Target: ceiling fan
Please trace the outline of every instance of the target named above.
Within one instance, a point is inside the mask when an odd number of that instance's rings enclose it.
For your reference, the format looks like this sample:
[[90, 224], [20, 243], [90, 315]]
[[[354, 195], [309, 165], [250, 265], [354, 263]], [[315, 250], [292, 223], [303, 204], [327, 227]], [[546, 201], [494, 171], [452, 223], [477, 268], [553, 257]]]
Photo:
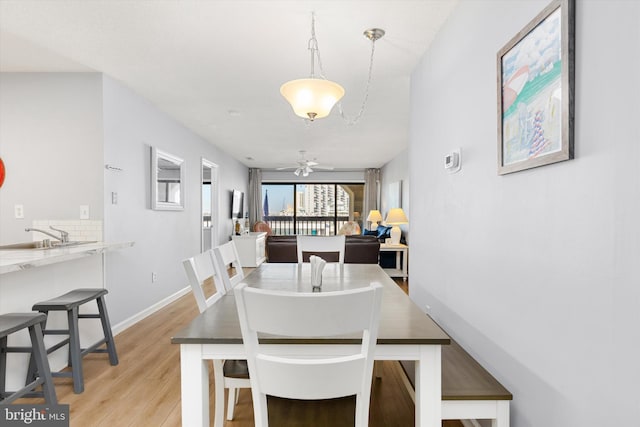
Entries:
[[284, 170], [293, 169], [296, 176], [300, 176], [302, 174], [303, 177], [307, 177], [311, 172], [314, 172], [314, 169], [319, 170], [333, 170], [333, 167], [326, 167], [320, 166], [317, 162], [306, 159], [306, 151], [300, 149], [300, 158], [295, 166], [285, 167], [280, 167], [275, 170]]

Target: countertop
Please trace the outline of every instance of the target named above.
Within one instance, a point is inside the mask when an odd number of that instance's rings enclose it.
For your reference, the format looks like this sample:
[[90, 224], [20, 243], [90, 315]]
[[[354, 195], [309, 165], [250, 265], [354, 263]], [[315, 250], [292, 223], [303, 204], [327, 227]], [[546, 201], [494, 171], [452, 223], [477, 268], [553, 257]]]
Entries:
[[122, 249], [133, 246], [135, 242], [108, 243], [106, 242], [97, 242], [62, 248], [38, 249], [0, 250], [0, 274], [14, 272], [56, 263], [64, 262], [75, 259], [100, 254], [107, 251]]

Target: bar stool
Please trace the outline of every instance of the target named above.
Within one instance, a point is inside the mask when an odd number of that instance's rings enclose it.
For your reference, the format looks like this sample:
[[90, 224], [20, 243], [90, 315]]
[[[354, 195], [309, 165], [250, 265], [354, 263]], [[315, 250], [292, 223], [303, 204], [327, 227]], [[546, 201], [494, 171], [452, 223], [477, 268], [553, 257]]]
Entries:
[[[39, 313], [9, 313], [0, 315], [0, 404], [8, 404], [23, 396], [43, 396], [48, 404], [57, 405], [57, 398], [44, 345], [42, 329], [46, 321], [46, 315]], [[31, 353], [31, 357], [35, 364], [34, 380], [26, 383], [24, 387], [16, 392], [6, 392], [6, 373], [7, 353]], [[8, 347], [7, 342], [8, 335], [28, 328], [32, 347]], [[35, 388], [42, 384], [42, 392], [35, 392]]]
[[[68, 335], [68, 337], [46, 350], [47, 355], [69, 343], [69, 364], [72, 368], [71, 372], [55, 372], [51, 374], [55, 377], [73, 377], [74, 393], [78, 394], [84, 392], [84, 384], [82, 367], [81, 363], [82, 357], [88, 353], [109, 353], [110, 365], [118, 365], [118, 359], [106, 308], [104, 296], [109, 292], [105, 289], [100, 288], [96, 289], [77, 289], [50, 300], [40, 302], [33, 305], [32, 310], [47, 314], [51, 311], [67, 311], [68, 329], [46, 329], [46, 323], [42, 335]], [[78, 320], [83, 319], [97, 319], [101, 320], [104, 338], [87, 348], [82, 349], [80, 345]], [[99, 314], [79, 314], [79, 306], [96, 299]], [[27, 380], [33, 376], [34, 364], [30, 363]], [[102, 344], [106, 344], [106, 349], [98, 349]]]

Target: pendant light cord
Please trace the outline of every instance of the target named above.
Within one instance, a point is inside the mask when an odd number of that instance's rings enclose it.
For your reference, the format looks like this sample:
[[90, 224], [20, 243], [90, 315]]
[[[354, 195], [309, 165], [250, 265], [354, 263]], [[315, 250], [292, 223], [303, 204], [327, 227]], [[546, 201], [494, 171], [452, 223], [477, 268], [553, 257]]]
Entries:
[[[375, 51], [375, 43], [377, 39], [374, 37], [370, 38], [372, 43], [370, 59], [368, 70], [368, 77], [366, 83], [364, 96], [358, 114], [353, 118], [347, 117], [343, 109], [341, 100], [337, 103], [339, 114], [348, 126], [354, 125], [359, 122], [364, 112], [368, 100], [370, 84], [372, 80], [373, 63]], [[311, 52], [311, 77], [314, 78], [314, 54], [317, 59], [319, 70], [319, 75], [323, 80], [328, 80], [324, 73], [317, 40], [315, 32], [315, 13], [312, 12], [311, 38], [309, 41], [308, 47]]]

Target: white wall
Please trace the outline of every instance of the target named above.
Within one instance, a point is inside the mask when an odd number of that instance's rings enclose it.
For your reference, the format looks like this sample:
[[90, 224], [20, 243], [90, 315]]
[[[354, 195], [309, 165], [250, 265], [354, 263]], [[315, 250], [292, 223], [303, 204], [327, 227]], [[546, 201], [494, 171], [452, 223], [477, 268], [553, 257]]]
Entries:
[[[232, 230], [229, 191], [235, 188], [247, 192], [248, 172], [246, 167], [170, 118], [147, 101], [110, 78], [97, 73], [0, 73], [0, 153], [6, 166], [7, 176], [0, 193], [0, 244], [33, 240], [24, 230], [35, 219], [79, 219], [79, 205], [89, 205], [91, 219], [104, 220], [104, 240], [109, 242], [136, 241], [135, 247], [109, 253], [106, 257], [106, 286], [110, 292], [108, 299], [111, 322], [117, 325], [188, 286], [180, 261], [200, 251], [200, 164], [202, 156], [218, 165], [220, 196], [219, 242], [226, 241]], [[185, 210], [180, 212], [154, 211], [150, 210], [150, 148], [152, 144], [186, 160], [187, 193]], [[85, 282], [74, 286], [102, 286], [102, 261], [98, 258], [87, 267], [83, 267]], [[79, 263], [66, 263], [55, 268], [55, 275], [79, 268]], [[24, 204], [25, 219], [14, 219], [14, 204]], [[118, 205], [111, 205], [111, 192], [118, 192]], [[121, 172], [107, 171], [104, 164], [122, 168]], [[151, 284], [151, 272], [157, 272], [158, 280]], [[2, 282], [13, 280], [13, 276], [7, 275]], [[34, 301], [25, 300], [25, 306], [30, 307]]]
[[[91, 219], [101, 220], [103, 209], [101, 190], [103, 184], [102, 161], [102, 78], [98, 73], [0, 73], [0, 154], [6, 166], [6, 179], [0, 191], [0, 244], [6, 244], [32, 240], [32, 235], [24, 231], [25, 227], [31, 227], [33, 220], [48, 219], [68, 220], [79, 219], [80, 205], [89, 205]], [[14, 207], [17, 203], [24, 206], [24, 219], [14, 219]]]
[[[412, 219], [410, 208], [410, 196], [409, 167], [408, 150], [405, 150], [392, 160], [384, 165], [381, 169], [381, 196], [380, 209], [384, 219], [391, 208], [402, 207], [409, 221], [409, 224], [399, 226], [402, 231], [402, 235], [406, 240], [407, 244], [409, 244], [410, 227]], [[390, 189], [389, 184], [401, 182], [401, 206], [391, 206], [390, 200]]]
[[[640, 400], [638, 396], [640, 348], [640, 157], [639, 107], [640, 83], [640, 1], [577, 1], [575, 160], [503, 176], [496, 174], [496, 52], [549, 2], [545, 0], [530, 1], [462, 1], [413, 74], [409, 157], [411, 188], [411, 297], [421, 308], [430, 303], [433, 316], [513, 392], [512, 425], [520, 427], [600, 426], [634, 424], [640, 417]], [[442, 169], [443, 154], [456, 147], [463, 147], [462, 172], [450, 176]]]
[[[109, 77], [104, 76], [104, 113], [105, 145], [104, 162], [123, 171], [105, 171], [104, 201], [105, 209], [105, 241], [135, 241], [135, 247], [109, 254], [107, 260], [107, 284], [112, 297], [118, 303], [110, 305], [110, 316], [113, 323], [118, 323], [177, 292], [188, 284], [181, 261], [200, 252], [200, 184], [200, 166], [202, 156], [217, 164], [220, 183], [218, 244], [227, 241], [232, 232], [232, 223], [230, 217], [230, 189], [238, 189], [246, 193], [248, 184], [248, 171], [245, 166], [176, 122], [143, 98]], [[186, 174], [185, 210], [181, 211], [155, 211], [150, 209], [150, 146], [154, 146], [185, 160]], [[110, 195], [117, 192], [118, 204], [112, 204]], [[157, 273], [157, 281], [152, 283], [152, 272]]]

